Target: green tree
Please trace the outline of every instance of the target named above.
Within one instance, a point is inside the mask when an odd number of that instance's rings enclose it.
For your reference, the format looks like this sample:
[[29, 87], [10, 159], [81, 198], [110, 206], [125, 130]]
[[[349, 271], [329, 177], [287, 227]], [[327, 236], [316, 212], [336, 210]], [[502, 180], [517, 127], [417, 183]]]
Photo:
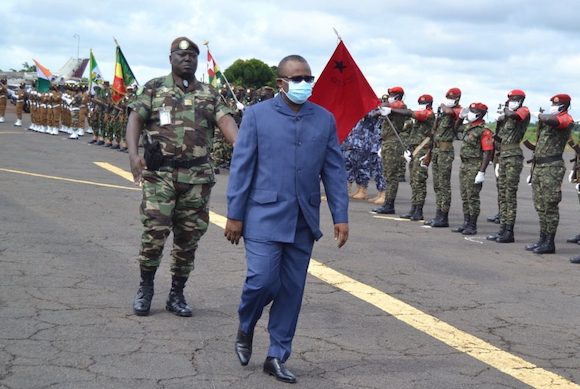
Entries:
[[252, 88], [256, 89], [265, 86], [270, 86], [275, 87], [275, 74], [269, 66], [260, 60], [254, 58], [247, 60], [238, 59], [229, 67], [224, 72], [224, 74], [230, 83], [239, 86], [246, 88]]
[[24, 72], [36, 72], [36, 65], [31, 65], [27, 62], [24, 62], [22, 65], [22, 69], [19, 71]]

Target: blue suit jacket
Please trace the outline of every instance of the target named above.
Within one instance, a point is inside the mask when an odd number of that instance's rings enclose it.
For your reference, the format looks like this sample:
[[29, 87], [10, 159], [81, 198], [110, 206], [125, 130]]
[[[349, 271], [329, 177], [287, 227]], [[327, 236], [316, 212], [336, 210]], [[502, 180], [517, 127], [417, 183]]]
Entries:
[[279, 94], [274, 98], [249, 107], [245, 111], [235, 146], [231, 164], [227, 195], [228, 203], [228, 218], [244, 222], [243, 236], [250, 239], [293, 243], [299, 209], [317, 241], [322, 235], [319, 226], [319, 212], [321, 200], [320, 181], [324, 186], [334, 224], [348, 222], [348, 198], [344, 162], [338, 143], [334, 116], [322, 107], [307, 101], [296, 114]]

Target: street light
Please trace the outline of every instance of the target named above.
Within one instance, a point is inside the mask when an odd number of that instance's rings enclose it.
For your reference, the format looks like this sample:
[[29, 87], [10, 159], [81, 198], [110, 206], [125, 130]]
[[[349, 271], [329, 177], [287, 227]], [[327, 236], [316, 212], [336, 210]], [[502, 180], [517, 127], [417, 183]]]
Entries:
[[79, 58], [79, 53], [80, 39], [80, 35], [76, 33], [72, 37], [77, 39], [77, 61]]

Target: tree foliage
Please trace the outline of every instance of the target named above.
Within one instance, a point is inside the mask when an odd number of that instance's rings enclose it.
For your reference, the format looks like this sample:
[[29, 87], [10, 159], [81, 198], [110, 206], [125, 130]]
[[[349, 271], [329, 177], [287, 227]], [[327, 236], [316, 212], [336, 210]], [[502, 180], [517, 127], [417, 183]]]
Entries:
[[19, 70], [12, 68], [9, 70], [12, 72], [36, 72], [36, 65], [32, 64], [31, 66], [28, 62], [24, 62], [22, 65], [22, 68]]
[[265, 86], [275, 86], [275, 74], [272, 70], [272, 68], [260, 60], [254, 58], [247, 60], [238, 59], [229, 67], [224, 72], [224, 73], [229, 82], [237, 86], [241, 86], [245, 88], [252, 88], [256, 89]]

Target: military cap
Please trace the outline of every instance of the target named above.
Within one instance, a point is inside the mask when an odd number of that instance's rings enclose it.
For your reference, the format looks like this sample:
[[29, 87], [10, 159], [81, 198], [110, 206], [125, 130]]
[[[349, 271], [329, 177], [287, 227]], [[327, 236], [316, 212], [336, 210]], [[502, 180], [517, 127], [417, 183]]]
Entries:
[[487, 112], [488, 108], [486, 105], [480, 102], [475, 102], [470, 105], [470, 110], [474, 111]]
[[570, 104], [571, 100], [571, 97], [567, 94], [558, 94], [554, 96], [549, 100], [551, 101], [555, 104]]
[[404, 94], [404, 90], [403, 88], [399, 86], [395, 86], [388, 89], [388, 93], [391, 94]]
[[420, 96], [418, 100], [418, 103], [433, 103], [433, 98], [431, 95], [427, 94], [424, 94]]
[[458, 98], [461, 97], [461, 91], [459, 88], [455, 87], [449, 89], [446, 94], [446, 97]]
[[517, 97], [526, 97], [526, 95], [524, 91], [519, 89], [513, 89], [515, 90], [511, 90], [508, 94], [508, 98], [519, 96]]
[[175, 39], [174, 39], [171, 45], [170, 52], [173, 53], [174, 51], [181, 50], [186, 50], [195, 51], [199, 56], [200, 51], [198, 46], [192, 41], [189, 39], [185, 37], [179, 37]]

